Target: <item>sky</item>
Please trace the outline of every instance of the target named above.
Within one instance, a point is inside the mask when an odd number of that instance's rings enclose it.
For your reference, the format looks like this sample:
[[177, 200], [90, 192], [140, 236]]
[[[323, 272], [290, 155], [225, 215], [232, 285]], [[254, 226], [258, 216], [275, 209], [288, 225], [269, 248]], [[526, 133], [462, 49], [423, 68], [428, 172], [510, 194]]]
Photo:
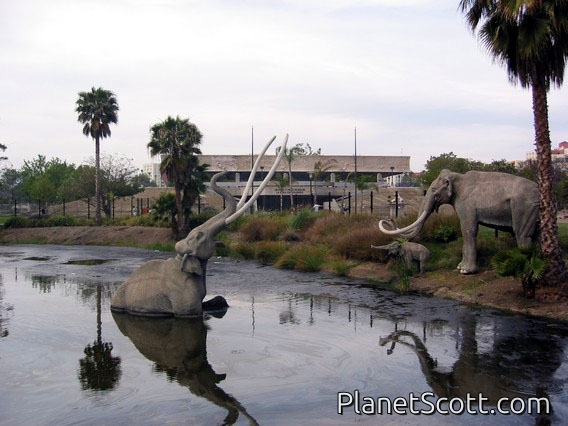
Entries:
[[[190, 119], [203, 133], [201, 148], [204, 154], [250, 154], [253, 136], [255, 152], [272, 136], [290, 135], [289, 144], [306, 143], [328, 155], [353, 155], [356, 141], [358, 155], [408, 155], [414, 172], [422, 171], [429, 157], [451, 152], [458, 156], [486, 162], [499, 159], [522, 160], [534, 147], [534, 130], [530, 91], [511, 84], [503, 67], [493, 61], [466, 24], [455, 0], [0, 0], [0, 142], [8, 147], [4, 154], [15, 169], [40, 154], [79, 165], [94, 157], [94, 142], [83, 134], [75, 110], [78, 93], [98, 86], [115, 93], [120, 108], [118, 125], [111, 127], [112, 135], [101, 142], [102, 154], [131, 158], [137, 166], [153, 161], [147, 152], [151, 126], [173, 116]], [[549, 117], [553, 148], [568, 138], [568, 87], [549, 92]]]

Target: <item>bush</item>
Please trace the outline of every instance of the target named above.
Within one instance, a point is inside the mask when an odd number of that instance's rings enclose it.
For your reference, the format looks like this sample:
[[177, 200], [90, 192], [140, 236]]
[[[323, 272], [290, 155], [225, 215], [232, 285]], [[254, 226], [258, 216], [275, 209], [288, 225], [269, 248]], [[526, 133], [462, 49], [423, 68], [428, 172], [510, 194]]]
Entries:
[[52, 216], [44, 221], [44, 225], [49, 227], [56, 226], [75, 226], [84, 225], [85, 221], [81, 219], [70, 216]]
[[432, 239], [437, 242], [443, 243], [447, 243], [456, 240], [458, 237], [458, 231], [454, 228], [450, 226], [446, 225], [441, 225], [433, 231], [432, 235]]
[[[455, 240], [461, 236], [460, 223], [456, 214], [431, 214], [423, 225], [422, 229], [418, 237], [417, 241], [433, 241], [446, 243]], [[448, 239], [444, 241], [445, 237]]]
[[392, 239], [392, 237], [382, 233], [378, 228], [359, 227], [347, 230], [344, 234], [340, 236], [336, 234], [336, 240], [333, 245], [333, 251], [338, 255], [350, 259], [354, 259], [376, 261], [384, 263], [388, 260], [387, 255], [385, 250], [379, 250], [371, 248], [371, 245], [387, 245]]
[[4, 224], [5, 229], [6, 228], [24, 228], [31, 227], [32, 222], [30, 219], [20, 216], [15, 216], [8, 218]]
[[356, 263], [351, 262], [344, 258], [333, 259], [330, 263], [329, 261], [329, 266], [333, 273], [339, 276], [346, 276], [352, 268], [356, 266]]
[[243, 241], [251, 242], [262, 241], [276, 241], [284, 229], [284, 225], [282, 222], [266, 216], [258, 216], [250, 220], [240, 227], [239, 232]]
[[327, 251], [326, 249], [320, 246], [314, 246], [306, 244], [301, 244], [284, 253], [278, 260], [275, 265], [277, 268], [284, 269], [295, 269], [306, 272], [315, 272], [320, 271], [326, 259]]
[[296, 214], [292, 215], [290, 219], [289, 224], [290, 229], [297, 231], [302, 231], [306, 229], [313, 224], [319, 215], [318, 213], [310, 209], [300, 209]]
[[286, 245], [282, 242], [268, 241], [263, 241], [255, 244], [255, 258], [260, 262], [265, 265], [274, 264], [280, 256], [281, 256], [285, 253], [287, 249]]
[[236, 257], [240, 257], [244, 259], [250, 260], [254, 259], [255, 255], [255, 249], [253, 245], [249, 243], [243, 242], [241, 242], [236, 244], [233, 248], [233, 252], [238, 256]]

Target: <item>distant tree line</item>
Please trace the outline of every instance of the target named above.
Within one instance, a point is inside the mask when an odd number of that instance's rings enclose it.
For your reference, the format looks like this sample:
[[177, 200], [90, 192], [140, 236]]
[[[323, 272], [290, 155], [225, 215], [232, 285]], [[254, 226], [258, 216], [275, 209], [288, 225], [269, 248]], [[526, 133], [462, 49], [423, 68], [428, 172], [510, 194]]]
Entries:
[[[424, 187], [428, 187], [436, 178], [442, 169], [448, 169], [458, 173], [465, 173], [472, 170], [483, 171], [491, 171], [508, 173], [524, 177], [535, 182], [537, 181], [537, 164], [536, 160], [527, 160], [521, 163], [516, 166], [512, 163], [504, 159], [494, 161], [487, 163], [457, 156], [452, 152], [430, 157], [425, 166], [425, 170], [420, 177], [420, 181]], [[553, 168], [553, 174], [552, 178], [553, 188], [557, 203], [560, 209], [568, 208], [568, 161], [565, 159], [559, 159], [552, 162]]]
[[[95, 186], [96, 168], [94, 159], [86, 164], [76, 166], [58, 158], [47, 159], [44, 155], [39, 155], [35, 158], [24, 162], [23, 166], [18, 169], [7, 167], [0, 171], [0, 203], [11, 203], [15, 200], [39, 203], [45, 205], [67, 201], [82, 200], [89, 203], [92, 207], [96, 209], [96, 190]], [[110, 217], [112, 213], [112, 203], [115, 199], [136, 194], [146, 187], [156, 185], [149, 177], [134, 166], [131, 159], [103, 154], [100, 161], [100, 174], [101, 208], [106, 216]]]

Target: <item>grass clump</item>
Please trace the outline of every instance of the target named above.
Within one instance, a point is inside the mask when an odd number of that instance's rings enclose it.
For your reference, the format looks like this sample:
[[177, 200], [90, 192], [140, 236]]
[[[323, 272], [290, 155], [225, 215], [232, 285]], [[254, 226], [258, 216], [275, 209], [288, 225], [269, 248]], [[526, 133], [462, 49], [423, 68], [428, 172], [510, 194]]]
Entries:
[[329, 267], [334, 274], [340, 276], [347, 276], [350, 270], [356, 266], [356, 263], [352, 262], [345, 258], [337, 258], [332, 260], [328, 263]]
[[255, 244], [254, 249], [254, 255], [255, 259], [264, 265], [270, 265], [275, 263], [278, 259], [281, 256], [285, 253], [287, 249], [286, 244], [282, 242], [270, 241], [263, 241]]
[[295, 231], [303, 231], [310, 227], [320, 215], [316, 212], [310, 209], [301, 209], [296, 213], [291, 216], [288, 224], [289, 228]]
[[324, 247], [305, 244], [300, 244], [284, 253], [275, 264], [276, 267], [282, 269], [294, 269], [305, 272], [316, 272], [321, 270], [326, 260], [327, 255], [327, 251]]
[[242, 240], [247, 242], [266, 241], [276, 241], [285, 228], [285, 224], [280, 220], [267, 216], [257, 216], [259, 217], [254, 217], [242, 225], [239, 230]]
[[237, 242], [232, 248], [231, 253], [237, 257], [248, 260], [251, 260], [255, 258], [255, 248], [252, 243], [242, 242]]

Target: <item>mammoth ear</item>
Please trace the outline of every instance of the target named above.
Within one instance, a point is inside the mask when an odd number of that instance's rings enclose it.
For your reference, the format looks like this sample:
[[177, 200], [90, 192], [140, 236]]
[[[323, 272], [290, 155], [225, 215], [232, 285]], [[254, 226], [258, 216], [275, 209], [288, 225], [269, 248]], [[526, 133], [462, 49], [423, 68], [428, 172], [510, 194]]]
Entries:
[[450, 177], [446, 177], [444, 180], [444, 184], [447, 192], [448, 198], [451, 198], [453, 194], [453, 185], [452, 181]]

